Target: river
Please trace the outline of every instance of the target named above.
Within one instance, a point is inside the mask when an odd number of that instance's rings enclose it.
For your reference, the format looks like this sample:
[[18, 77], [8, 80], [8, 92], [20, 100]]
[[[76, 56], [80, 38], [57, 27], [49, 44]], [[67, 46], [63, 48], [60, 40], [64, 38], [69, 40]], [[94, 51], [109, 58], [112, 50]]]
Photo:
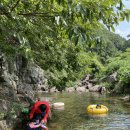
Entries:
[[[55, 93], [53, 94], [46, 94], [40, 95], [41, 99], [43, 97], [47, 99], [53, 98], [52, 103], [57, 102], [63, 102], [65, 103], [64, 110], [56, 110], [52, 109], [52, 118], [48, 123], [49, 130], [130, 130], [130, 102], [125, 102], [119, 99], [119, 97], [110, 96], [105, 94], [93, 93]], [[87, 114], [86, 109], [87, 106], [91, 104], [101, 104], [107, 106], [109, 110], [108, 114], [100, 116], [92, 115]]]

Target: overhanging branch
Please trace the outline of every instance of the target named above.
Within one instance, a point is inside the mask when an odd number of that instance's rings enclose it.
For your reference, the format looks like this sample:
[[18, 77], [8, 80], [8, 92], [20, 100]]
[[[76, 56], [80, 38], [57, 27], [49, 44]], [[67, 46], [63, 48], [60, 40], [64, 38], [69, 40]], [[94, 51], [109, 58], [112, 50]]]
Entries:
[[12, 7], [11, 12], [16, 8], [20, 1], [21, 0], [18, 0], [14, 6]]
[[18, 13], [18, 15], [29, 16], [29, 17], [33, 16], [42, 17], [54, 17], [50, 15], [45, 13]]

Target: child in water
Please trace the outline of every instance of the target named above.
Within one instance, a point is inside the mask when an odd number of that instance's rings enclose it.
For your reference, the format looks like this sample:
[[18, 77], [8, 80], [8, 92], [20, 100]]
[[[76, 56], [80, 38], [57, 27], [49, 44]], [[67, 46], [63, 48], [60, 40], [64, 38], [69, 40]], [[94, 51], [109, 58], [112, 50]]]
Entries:
[[39, 122], [39, 120], [34, 121], [36, 122], [30, 122], [28, 125], [28, 130], [48, 130], [48, 128], [43, 124]]
[[99, 105], [98, 103], [96, 106], [97, 109], [100, 109], [101, 107], [100, 103]]

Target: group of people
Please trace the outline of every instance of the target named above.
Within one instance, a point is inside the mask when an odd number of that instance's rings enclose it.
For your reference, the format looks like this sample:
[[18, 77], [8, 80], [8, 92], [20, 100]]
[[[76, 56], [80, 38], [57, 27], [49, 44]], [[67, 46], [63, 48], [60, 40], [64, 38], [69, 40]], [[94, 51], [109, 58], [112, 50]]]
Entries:
[[47, 123], [47, 119], [49, 115], [50, 111], [50, 106], [48, 102], [44, 101], [36, 101], [31, 108], [29, 114], [30, 123], [28, 123], [28, 130], [41, 130], [42, 127], [43, 129], [44, 130], [48, 130], [48, 128], [44, 125]]

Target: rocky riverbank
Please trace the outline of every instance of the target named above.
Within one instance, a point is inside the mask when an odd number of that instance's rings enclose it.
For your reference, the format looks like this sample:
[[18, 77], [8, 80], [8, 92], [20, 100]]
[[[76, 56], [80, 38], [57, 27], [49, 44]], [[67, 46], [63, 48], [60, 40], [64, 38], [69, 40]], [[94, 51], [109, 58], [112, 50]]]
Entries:
[[[3, 130], [7, 130], [9, 125], [10, 129], [11, 127], [14, 122], [10, 122], [16, 119], [19, 112], [20, 108], [27, 104], [27, 106], [30, 99], [34, 99], [34, 94], [36, 91], [45, 92], [59, 92], [56, 88], [56, 87], [49, 88], [45, 72], [37, 65], [32, 62], [30, 62], [24, 57], [20, 55], [19, 55], [15, 57], [7, 56], [0, 51], [0, 106], [1, 104], [0, 111], [0, 129]], [[82, 81], [77, 83], [74, 87], [66, 88], [66, 90], [64, 91], [71, 92], [75, 92], [73, 91], [82, 92], [94, 92], [92, 91], [101, 92], [106, 91], [104, 87], [95, 84], [93, 80], [91, 75], [87, 75]]]
[[7, 56], [0, 51], [0, 106], [1, 104], [0, 111], [0, 130], [7, 130], [9, 125], [10, 128], [13, 120], [14, 120], [17, 118], [18, 110], [23, 106], [22, 102], [24, 101], [24, 103], [28, 103], [30, 97], [31, 100], [32, 99], [34, 98], [34, 93], [35, 91], [44, 90], [48, 89], [47, 79], [45, 76], [45, 72], [37, 65], [32, 62], [29, 62], [27, 59], [20, 55], [15, 57], [9, 56]]
[[[30, 99], [34, 99], [34, 93], [39, 91], [39, 92], [43, 93], [48, 92], [46, 93], [52, 92], [52, 93], [56, 92], [60, 92], [54, 87], [50, 88], [48, 85], [47, 77], [45, 71], [40, 68], [39, 66], [34, 63], [29, 61], [24, 57], [20, 55], [13, 57], [7, 56], [0, 51], [0, 106], [1, 104], [0, 111], [0, 130], [8, 130], [8, 128], [12, 128], [13, 124], [15, 124], [15, 121], [17, 121], [17, 115], [19, 115], [19, 112], [22, 107], [27, 106], [29, 105]], [[74, 86], [67, 88], [63, 91], [70, 92], [106, 92], [106, 90], [105, 86], [97, 85], [95, 80], [94, 80], [92, 75], [88, 74], [82, 80], [77, 82]]]

